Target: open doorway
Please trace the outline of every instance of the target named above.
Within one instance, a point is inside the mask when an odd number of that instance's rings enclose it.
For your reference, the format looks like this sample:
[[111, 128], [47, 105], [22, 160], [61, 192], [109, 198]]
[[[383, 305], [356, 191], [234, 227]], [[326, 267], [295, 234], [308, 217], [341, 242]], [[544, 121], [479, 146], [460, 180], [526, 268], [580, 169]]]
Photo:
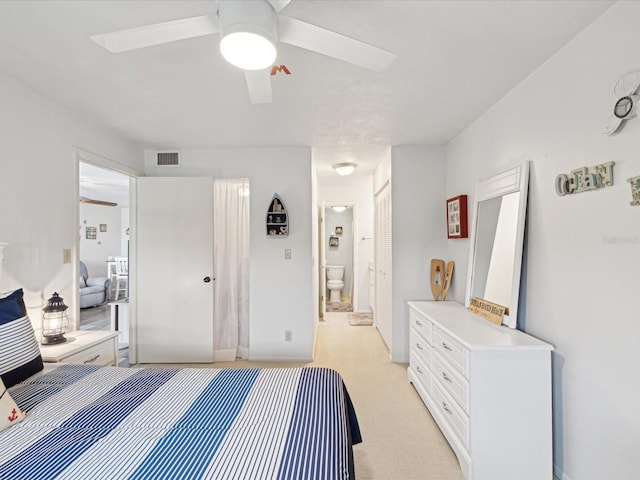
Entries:
[[325, 300], [323, 304], [325, 312], [354, 312], [356, 291], [357, 267], [355, 262], [357, 245], [355, 241], [355, 206], [351, 204], [325, 204], [322, 213], [321, 246], [323, 262], [323, 277], [320, 282], [323, 287], [322, 295]]
[[[78, 248], [79, 270], [79, 305], [80, 309], [79, 328], [86, 330], [120, 330], [119, 343], [119, 364], [128, 364], [128, 292], [129, 287], [128, 274], [130, 219], [130, 176], [104, 167], [79, 160], [78, 168], [79, 177], [79, 208], [78, 213], [79, 237]], [[120, 325], [113, 325], [113, 311], [117, 307]]]

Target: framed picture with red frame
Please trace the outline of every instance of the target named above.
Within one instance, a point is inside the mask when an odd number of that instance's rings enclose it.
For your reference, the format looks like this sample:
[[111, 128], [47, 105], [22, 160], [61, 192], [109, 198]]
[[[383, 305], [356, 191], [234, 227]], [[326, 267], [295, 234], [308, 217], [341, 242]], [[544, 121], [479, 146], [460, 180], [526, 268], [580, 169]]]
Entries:
[[447, 229], [448, 239], [457, 238], [468, 238], [467, 211], [467, 195], [460, 195], [455, 197], [451, 198], [446, 201]]

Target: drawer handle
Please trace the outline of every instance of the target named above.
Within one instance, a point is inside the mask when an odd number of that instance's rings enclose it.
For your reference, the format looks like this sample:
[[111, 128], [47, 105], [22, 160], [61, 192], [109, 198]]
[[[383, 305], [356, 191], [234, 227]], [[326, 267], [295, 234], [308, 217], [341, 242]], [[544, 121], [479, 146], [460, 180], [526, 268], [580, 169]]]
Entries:
[[423, 325], [422, 322], [421, 322], [418, 320], [416, 320], [416, 324], [417, 326], [421, 326]]
[[422, 344], [416, 343], [416, 347], [420, 350], [423, 350], [423, 347], [420, 345]]
[[423, 373], [420, 367], [418, 366], [416, 366], [416, 368], [417, 372], [421, 374]]
[[447, 403], [446, 402], [442, 402], [443, 409], [449, 414], [452, 415], [452, 411], [449, 408]]
[[100, 356], [100, 354], [97, 355], [88, 360], [84, 361], [84, 364], [88, 364], [93, 362], [97, 360]]
[[450, 377], [445, 373], [447, 372], [442, 372], [442, 376], [444, 380], [451, 383], [452, 381]]
[[442, 342], [442, 346], [445, 350], [450, 351], [452, 351], [451, 347], [450, 347], [444, 342]]

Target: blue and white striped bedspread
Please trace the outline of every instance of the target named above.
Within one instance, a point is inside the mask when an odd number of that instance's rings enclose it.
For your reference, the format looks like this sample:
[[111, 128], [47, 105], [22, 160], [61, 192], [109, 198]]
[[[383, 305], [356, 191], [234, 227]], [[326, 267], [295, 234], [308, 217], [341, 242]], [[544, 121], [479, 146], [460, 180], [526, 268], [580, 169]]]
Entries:
[[269, 369], [134, 369], [72, 365], [63, 365], [53, 370], [36, 376], [10, 389], [11, 396], [28, 415], [24, 421], [0, 433], [0, 480], [29, 480], [68, 479], [81, 480], [148, 479], [158, 480], [175, 479], [354, 479], [352, 445], [361, 441], [352, 405], [338, 372], [324, 368]]

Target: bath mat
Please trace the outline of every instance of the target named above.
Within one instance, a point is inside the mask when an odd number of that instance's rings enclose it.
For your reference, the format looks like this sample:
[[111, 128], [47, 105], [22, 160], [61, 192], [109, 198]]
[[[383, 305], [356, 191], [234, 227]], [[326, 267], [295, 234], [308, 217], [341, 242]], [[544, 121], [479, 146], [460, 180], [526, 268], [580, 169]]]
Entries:
[[353, 306], [351, 303], [341, 302], [329, 302], [331, 303], [327, 303], [326, 310], [328, 312], [353, 312]]
[[371, 313], [356, 313], [349, 315], [349, 324], [353, 326], [369, 326], [373, 325], [373, 319]]

